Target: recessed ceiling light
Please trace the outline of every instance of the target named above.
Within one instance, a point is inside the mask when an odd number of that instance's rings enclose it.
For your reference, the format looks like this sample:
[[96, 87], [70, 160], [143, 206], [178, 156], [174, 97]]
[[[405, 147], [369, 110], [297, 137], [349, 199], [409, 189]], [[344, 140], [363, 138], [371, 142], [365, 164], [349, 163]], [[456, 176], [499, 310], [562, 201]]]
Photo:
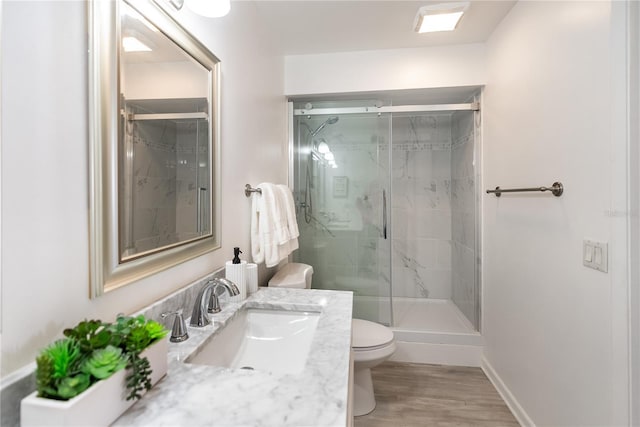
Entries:
[[424, 6], [419, 9], [414, 22], [414, 30], [419, 33], [431, 32], [450, 31], [454, 30], [463, 14], [469, 6], [469, 2], [456, 2], [454, 3], [441, 3]]
[[152, 49], [143, 43], [135, 37], [122, 37], [122, 46], [125, 52], [138, 52], [151, 51]]

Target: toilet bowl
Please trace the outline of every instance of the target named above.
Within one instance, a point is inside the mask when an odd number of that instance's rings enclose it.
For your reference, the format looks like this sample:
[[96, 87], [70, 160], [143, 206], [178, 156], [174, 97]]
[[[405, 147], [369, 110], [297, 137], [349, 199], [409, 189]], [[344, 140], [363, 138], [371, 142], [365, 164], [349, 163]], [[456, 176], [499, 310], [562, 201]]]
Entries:
[[376, 404], [375, 400], [371, 373], [371, 369], [388, 359], [396, 350], [393, 332], [385, 326], [370, 321], [359, 319], [352, 319], [352, 346], [354, 361], [354, 405], [353, 412], [356, 417], [367, 414], [374, 410]]
[[[354, 363], [354, 405], [353, 412], [355, 417], [367, 414], [374, 410], [376, 405], [371, 374], [371, 369], [386, 360], [395, 352], [396, 348], [393, 333], [390, 329], [380, 324], [360, 319], [352, 319], [352, 347]], [[311, 288], [311, 281], [313, 270], [311, 266], [300, 263], [289, 263], [276, 273], [268, 283], [269, 287], [303, 288]]]

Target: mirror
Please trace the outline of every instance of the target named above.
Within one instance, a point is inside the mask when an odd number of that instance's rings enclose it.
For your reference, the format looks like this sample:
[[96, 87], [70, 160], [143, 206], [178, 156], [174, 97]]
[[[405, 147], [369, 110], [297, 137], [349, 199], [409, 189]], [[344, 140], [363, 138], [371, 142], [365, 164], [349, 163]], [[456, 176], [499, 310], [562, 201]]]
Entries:
[[219, 60], [179, 25], [160, 7], [150, 0], [92, 0], [90, 4], [90, 121], [92, 177], [91, 200], [91, 297], [96, 296], [208, 252], [219, 247], [219, 167], [218, 163], [219, 83]]

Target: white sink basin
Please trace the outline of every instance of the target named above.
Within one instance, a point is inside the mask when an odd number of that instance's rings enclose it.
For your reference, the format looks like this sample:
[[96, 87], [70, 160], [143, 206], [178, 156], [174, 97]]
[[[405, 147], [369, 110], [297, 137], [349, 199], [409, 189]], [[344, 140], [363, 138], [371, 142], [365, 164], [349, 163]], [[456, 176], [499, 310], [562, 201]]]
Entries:
[[222, 328], [213, 335], [196, 354], [187, 359], [186, 363], [259, 370], [277, 373], [294, 374], [302, 372], [308, 356], [320, 313], [279, 310], [251, 309], [241, 311]]

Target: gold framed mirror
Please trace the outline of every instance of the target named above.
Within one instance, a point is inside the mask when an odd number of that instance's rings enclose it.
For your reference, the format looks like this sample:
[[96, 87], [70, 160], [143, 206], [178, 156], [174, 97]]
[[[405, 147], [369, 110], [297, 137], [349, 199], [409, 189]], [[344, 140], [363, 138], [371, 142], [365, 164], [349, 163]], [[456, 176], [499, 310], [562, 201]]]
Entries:
[[220, 247], [220, 168], [219, 164], [220, 62], [212, 53], [151, 0], [91, 0], [89, 4], [89, 109], [91, 172], [90, 198], [91, 258], [91, 298], [97, 296], [196, 257]]

